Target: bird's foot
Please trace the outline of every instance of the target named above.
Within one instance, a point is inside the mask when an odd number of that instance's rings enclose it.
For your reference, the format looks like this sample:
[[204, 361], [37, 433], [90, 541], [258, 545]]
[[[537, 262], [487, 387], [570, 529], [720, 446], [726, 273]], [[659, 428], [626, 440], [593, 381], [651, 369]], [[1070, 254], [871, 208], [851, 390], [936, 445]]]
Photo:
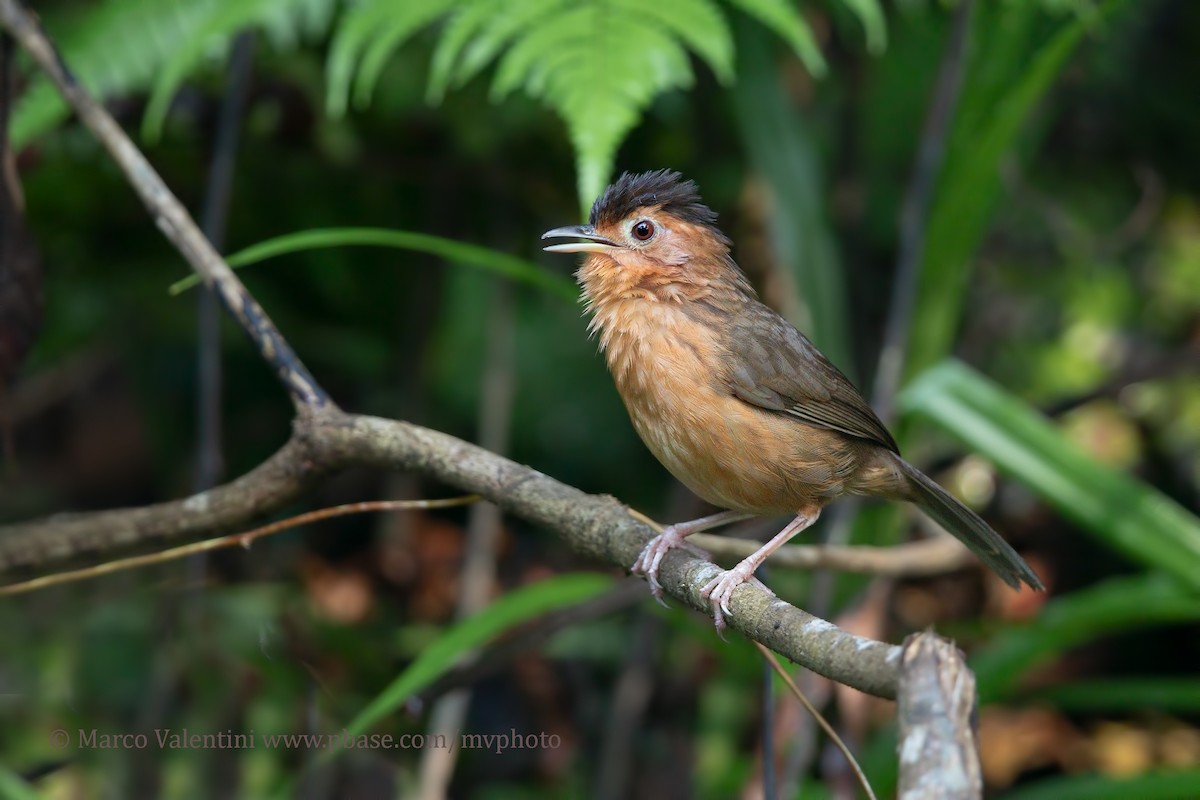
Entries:
[[663, 529], [662, 533], [652, 539], [648, 542], [631, 568], [631, 573], [644, 575], [649, 585], [651, 593], [660, 604], [666, 606], [663, 596], [663, 588], [657, 577], [663, 558], [671, 549], [682, 548], [701, 558], [710, 559], [709, 554], [697, 547], [686, 542], [682, 526], [671, 525]]
[[701, 596], [711, 603], [716, 631], [724, 640], [725, 616], [731, 613], [729, 603], [735, 590], [740, 586], [747, 583], [756, 585], [772, 596], [776, 595], [754, 575], [755, 566], [742, 562], [732, 569], [721, 571], [701, 589]]

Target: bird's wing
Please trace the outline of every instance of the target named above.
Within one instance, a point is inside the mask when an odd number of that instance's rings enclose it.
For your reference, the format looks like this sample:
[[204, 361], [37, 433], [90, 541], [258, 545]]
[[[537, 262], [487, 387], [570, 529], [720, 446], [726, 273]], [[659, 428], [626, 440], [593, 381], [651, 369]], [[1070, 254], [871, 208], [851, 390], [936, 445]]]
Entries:
[[769, 308], [756, 302], [734, 318], [728, 328], [727, 346], [731, 355], [728, 379], [735, 396], [748, 403], [770, 410], [788, 414], [808, 423], [874, 442], [894, 452], [899, 453], [895, 440], [862, 396], [845, 375], [822, 355], [810, 341], [793, 326]]

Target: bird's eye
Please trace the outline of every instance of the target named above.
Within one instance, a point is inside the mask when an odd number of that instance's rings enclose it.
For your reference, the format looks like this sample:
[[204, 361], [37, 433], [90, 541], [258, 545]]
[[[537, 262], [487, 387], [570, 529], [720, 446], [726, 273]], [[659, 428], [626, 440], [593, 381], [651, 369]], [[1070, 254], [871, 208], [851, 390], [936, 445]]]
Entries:
[[642, 220], [637, 222], [632, 226], [631, 231], [634, 238], [641, 241], [649, 240], [655, 234], [655, 228], [652, 222], [648, 220]]

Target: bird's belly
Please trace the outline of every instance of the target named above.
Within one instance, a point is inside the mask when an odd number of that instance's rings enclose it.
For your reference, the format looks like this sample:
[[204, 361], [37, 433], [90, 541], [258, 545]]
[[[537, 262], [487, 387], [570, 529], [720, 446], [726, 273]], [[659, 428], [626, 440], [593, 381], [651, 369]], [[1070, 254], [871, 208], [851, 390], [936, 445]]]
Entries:
[[[853, 457], [841, 440], [820, 429], [746, 403], [710, 384], [700, 385], [677, 378], [680, 371], [660, 366], [643, 371], [655, 378], [621, 392], [634, 426], [644, 443], [675, 477], [701, 498], [719, 507], [766, 515], [793, 513], [802, 507], [821, 505], [845, 491], [846, 480], [854, 470]], [[699, 369], [691, 374], [706, 374]]]

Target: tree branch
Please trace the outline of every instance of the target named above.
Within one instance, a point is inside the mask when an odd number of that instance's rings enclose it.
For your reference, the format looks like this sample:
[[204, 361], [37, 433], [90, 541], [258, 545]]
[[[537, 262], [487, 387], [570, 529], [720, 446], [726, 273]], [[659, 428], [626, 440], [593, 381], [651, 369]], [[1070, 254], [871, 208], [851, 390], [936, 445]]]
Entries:
[[[68, 516], [0, 528], [0, 569], [99, 551], [148, 540], [193, 536], [236, 525], [295, 500], [333, 471], [352, 466], [414, 470], [486, 498], [519, 517], [558, 532], [575, 551], [623, 569], [634, 562], [654, 532], [612, 497], [591, 495], [455, 437], [405, 422], [345, 413], [331, 406], [299, 418], [293, 438], [264, 464], [234, 482], [182, 500], [145, 507]], [[733, 628], [811, 670], [871, 694], [888, 698], [895, 697], [900, 648], [850, 634], [749, 584], [734, 592], [729, 620]], [[698, 611], [710, 611], [699, 590], [719, 571], [715, 565], [676, 549], [665, 558], [659, 578], [669, 595]]]
[[314, 458], [314, 444], [308, 436], [298, 431], [281, 449], [252, 471], [231, 482], [183, 499], [140, 507], [74, 514], [58, 514], [50, 518], [0, 527], [0, 573], [142, 544], [197, 537], [243, 525], [264, 514], [275, 511], [304, 496], [330, 469]]
[[902, 800], [977, 800], [982, 797], [982, 776], [972, 718], [976, 702], [975, 679], [962, 654], [953, 643], [927, 631], [908, 637], [904, 643], [901, 668], [901, 689], [898, 709], [900, 773], [898, 797]]

